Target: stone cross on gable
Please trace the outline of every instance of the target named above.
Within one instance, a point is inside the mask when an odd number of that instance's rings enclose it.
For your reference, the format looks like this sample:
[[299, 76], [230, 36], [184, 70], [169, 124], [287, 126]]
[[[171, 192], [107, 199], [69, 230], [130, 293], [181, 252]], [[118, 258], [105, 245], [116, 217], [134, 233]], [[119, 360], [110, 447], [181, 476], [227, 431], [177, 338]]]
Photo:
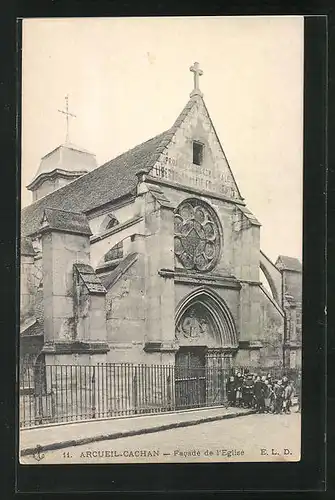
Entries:
[[58, 111], [66, 116], [66, 143], [70, 142], [69, 141], [69, 117], [75, 117], [77, 116], [69, 112], [69, 107], [68, 100], [69, 102], [69, 97], [67, 94], [65, 97], [65, 111], [63, 110], [59, 110], [58, 108]]
[[199, 64], [200, 63], [196, 62], [190, 67], [190, 71], [193, 72], [194, 76], [194, 88], [190, 95], [191, 97], [195, 95], [199, 95], [201, 96], [203, 95], [199, 87], [199, 77], [203, 75], [203, 71], [200, 69]]

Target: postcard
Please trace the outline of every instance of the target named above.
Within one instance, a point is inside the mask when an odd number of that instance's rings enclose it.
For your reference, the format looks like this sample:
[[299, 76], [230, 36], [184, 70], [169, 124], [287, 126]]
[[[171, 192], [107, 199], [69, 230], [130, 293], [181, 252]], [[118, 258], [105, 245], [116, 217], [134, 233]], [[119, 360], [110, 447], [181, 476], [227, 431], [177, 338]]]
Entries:
[[55, 18], [22, 20], [22, 182], [19, 394], [20, 464], [248, 462], [300, 461], [302, 361], [302, 218], [304, 17], [249, 17]]

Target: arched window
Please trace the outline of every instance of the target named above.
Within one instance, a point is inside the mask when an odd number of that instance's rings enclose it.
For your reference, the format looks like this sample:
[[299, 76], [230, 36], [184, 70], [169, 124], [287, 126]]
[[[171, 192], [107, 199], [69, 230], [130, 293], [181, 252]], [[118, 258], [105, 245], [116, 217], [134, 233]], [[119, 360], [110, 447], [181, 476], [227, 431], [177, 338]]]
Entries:
[[118, 225], [119, 223], [115, 216], [110, 216], [110, 219], [106, 227], [106, 230], [108, 230]]
[[[104, 259], [105, 262], [112, 261], [116, 259], [124, 258], [123, 257], [123, 244], [124, 243], [120, 242], [115, 245], [105, 254]], [[110, 220], [107, 225], [105, 230], [107, 231], [107, 230], [111, 229], [119, 224], [118, 220], [113, 216], [111, 216]]]
[[174, 249], [177, 259], [185, 269], [203, 272], [211, 271], [216, 265], [220, 256], [222, 241], [220, 222], [214, 210], [206, 203], [198, 199], [189, 199], [182, 202], [178, 207], [175, 213], [175, 226]]

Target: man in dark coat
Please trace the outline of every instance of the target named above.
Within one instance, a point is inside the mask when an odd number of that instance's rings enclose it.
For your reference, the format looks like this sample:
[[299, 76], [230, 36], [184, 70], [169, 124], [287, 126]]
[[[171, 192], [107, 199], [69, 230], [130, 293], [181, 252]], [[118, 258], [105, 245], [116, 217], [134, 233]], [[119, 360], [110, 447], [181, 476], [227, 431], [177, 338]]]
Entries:
[[236, 393], [235, 382], [235, 378], [234, 376], [230, 376], [228, 379], [226, 387], [227, 391], [227, 395], [228, 403], [229, 406], [235, 406], [236, 402], [236, 396], [235, 398]]
[[266, 379], [264, 382], [264, 393], [265, 411], [266, 413], [270, 413], [271, 411], [271, 404], [272, 388], [269, 383], [269, 381], [266, 377]]
[[264, 413], [265, 408], [264, 389], [264, 384], [260, 377], [261, 376], [257, 376], [254, 385], [254, 394], [256, 402], [256, 406], [257, 412], [262, 413]]
[[248, 374], [244, 381], [242, 389], [243, 399], [244, 405], [249, 408], [252, 406], [254, 385], [253, 376], [250, 374]]

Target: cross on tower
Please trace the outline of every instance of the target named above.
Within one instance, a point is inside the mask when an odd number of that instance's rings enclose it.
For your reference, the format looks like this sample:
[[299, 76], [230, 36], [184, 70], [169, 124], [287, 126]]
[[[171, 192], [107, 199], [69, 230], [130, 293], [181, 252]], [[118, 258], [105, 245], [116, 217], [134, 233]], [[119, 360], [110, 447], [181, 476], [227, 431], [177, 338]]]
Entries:
[[59, 110], [58, 108], [58, 112], [62, 113], [62, 114], [66, 115], [66, 143], [70, 142], [69, 141], [69, 117], [75, 117], [77, 116], [69, 112], [69, 104], [68, 106], [69, 97], [67, 94], [65, 97], [65, 111], [63, 110]]
[[194, 88], [190, 95], [191, 97], [195, 95], [199, 95], [201, 96], [203, 95], [199, 87], [199, 77], [203, 75], [203, 71], [200, 69], [199, 64], [200, 63], [196, 62], [190, 67], [190, 71], [193, 72], [194, 76]]

